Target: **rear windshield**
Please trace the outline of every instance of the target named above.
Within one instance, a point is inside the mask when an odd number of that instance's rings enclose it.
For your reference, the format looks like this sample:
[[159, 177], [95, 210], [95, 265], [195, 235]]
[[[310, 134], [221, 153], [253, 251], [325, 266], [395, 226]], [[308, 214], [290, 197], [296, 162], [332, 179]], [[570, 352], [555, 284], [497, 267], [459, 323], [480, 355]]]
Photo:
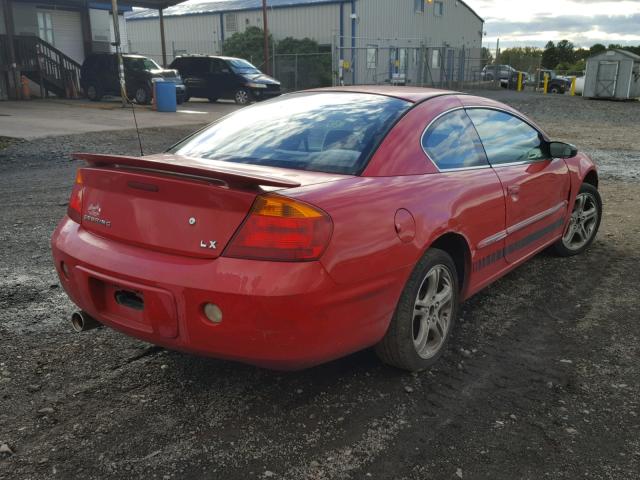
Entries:
[[173, 147], [170, 151], [180, 155], [231, 162], [333, 173], [357, 174], [365, 167], [370, 155], [398, 118], [410, 108], [411, 104], [403, 100], [370, 94], [331, 92], [289, 95], [242, 109], [226, 117]]

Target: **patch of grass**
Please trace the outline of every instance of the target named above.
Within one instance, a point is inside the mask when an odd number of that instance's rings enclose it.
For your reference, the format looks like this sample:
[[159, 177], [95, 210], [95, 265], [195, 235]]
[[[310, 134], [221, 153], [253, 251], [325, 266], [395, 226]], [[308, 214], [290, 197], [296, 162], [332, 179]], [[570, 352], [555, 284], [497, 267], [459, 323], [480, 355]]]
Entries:
[[17, 142], [18, 140], [14, 138], [0, 136], [0, 150], [1, 150]]

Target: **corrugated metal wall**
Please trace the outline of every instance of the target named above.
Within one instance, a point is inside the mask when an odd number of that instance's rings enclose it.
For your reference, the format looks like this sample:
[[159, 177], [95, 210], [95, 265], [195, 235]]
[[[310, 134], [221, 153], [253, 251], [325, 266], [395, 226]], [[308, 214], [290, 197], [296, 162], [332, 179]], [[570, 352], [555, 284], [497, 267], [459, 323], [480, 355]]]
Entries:
[[[434, 14], [434, 3], [425, 3], [425, 13], [415, 13], [415, 0], [356, 0], [357, 19], [356, 24], [357, 48], [365, 48], [379, 38], [416, 38], [416, 45], [442, 46], [445, 42], [451, 46], [477, 49], [480, 58], [482, 21], [458, 0], [444, 0], [444, 11], [442, 17]], [[330, 45], [337, 40], [340, 28], [340, 4], [327, 4], [312, 6], [268, 9], [270, 31], [276, 40], [291, 36], [295, 38], [309, 37], [324, 45]], [[165, 18], [167, 52], [169, 62], [174, 54], [188, 53], [220, 54], [222, 45], [219, 13]], [[161, 57], [159, 22], [157, 18], [127, 21], [130, 51], [148, 55], [159, 61]], [[224, 14], [224, 35], [226, 39], [236, 32], [242, 32], [249, 26], [262, 27], [262, 10], [249, 11]], [[351, 2], [346, 2], [343, 7], [344, 47], [351, 47]]]
[[[286, 37], [303, 38], [308, 37], [328, 46], [339, 30], [339, 5], [330, 4], [317, 6], [271, 9], [268, 13], [270, 32], [277, 41]], [[172, 59], [174, 51], [176, 55], [187, 53], [220, 54], [222, 46], [220, 13], [171, 17], [165, 17], [165, 33], [168, 62]], [[159, 19], [148, 19], [127, 21], [127, 27], [130, 51], [150, 56], [160, 62], [161, 58]], [[224, 35], [227, 39], [236, 32], [244, 32], [248, 26], [263, 26], [262, 11], [243, 11], [224, 14]]]
[[[174, 49], [178, 54], [185, 53], [217, 54], [220, 50], [220, 15], [199, 15], [175, 17], [166, 17], [164, 21], [167, 53], [171, 62]], [[158, 19], [147, 19], [135, 21], [126, 21], [130, 52], [143, 54], [151, 57], [160, 63], [161, 59], [160, 31]]]

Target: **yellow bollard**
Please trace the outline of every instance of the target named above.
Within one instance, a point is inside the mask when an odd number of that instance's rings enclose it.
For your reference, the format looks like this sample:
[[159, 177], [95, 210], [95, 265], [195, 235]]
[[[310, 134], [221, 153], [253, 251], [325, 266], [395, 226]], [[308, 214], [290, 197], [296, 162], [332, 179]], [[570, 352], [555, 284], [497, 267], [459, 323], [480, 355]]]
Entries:
[[577, 77], [573, 76], [575, 77], [572, 77], [572, 80], [570, 94], [571, 96], [575, 96], [576, 89], [576, 85]]
[[517, 91], [520, 92], [523, 90], [523, 74], [522, 72], [518, 72], [518, 78]]
[[543, 93], [547, 95], [548, 91], [549, 75], [546, 73], [545, 72], [544, 79]]

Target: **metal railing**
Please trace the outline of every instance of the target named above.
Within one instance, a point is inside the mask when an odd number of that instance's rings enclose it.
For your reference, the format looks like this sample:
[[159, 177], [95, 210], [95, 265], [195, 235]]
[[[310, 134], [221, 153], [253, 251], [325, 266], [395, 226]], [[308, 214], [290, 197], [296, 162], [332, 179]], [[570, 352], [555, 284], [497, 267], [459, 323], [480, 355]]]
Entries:
[[[31, 80], [39, 84], [44, 89], [52, 91], [61, 97], [70, 98], [76, 97], [81, 92], [80, 81], [81, 65], [77, 62], [52, 45], [36, 36], [26, 35], [13, 36], [15, 57], [17, 69]], [[0, 35], [0, 64], [3, 70], [8, 70], [9, 57], [8, 48], [8, 39], [6, 35]]]

